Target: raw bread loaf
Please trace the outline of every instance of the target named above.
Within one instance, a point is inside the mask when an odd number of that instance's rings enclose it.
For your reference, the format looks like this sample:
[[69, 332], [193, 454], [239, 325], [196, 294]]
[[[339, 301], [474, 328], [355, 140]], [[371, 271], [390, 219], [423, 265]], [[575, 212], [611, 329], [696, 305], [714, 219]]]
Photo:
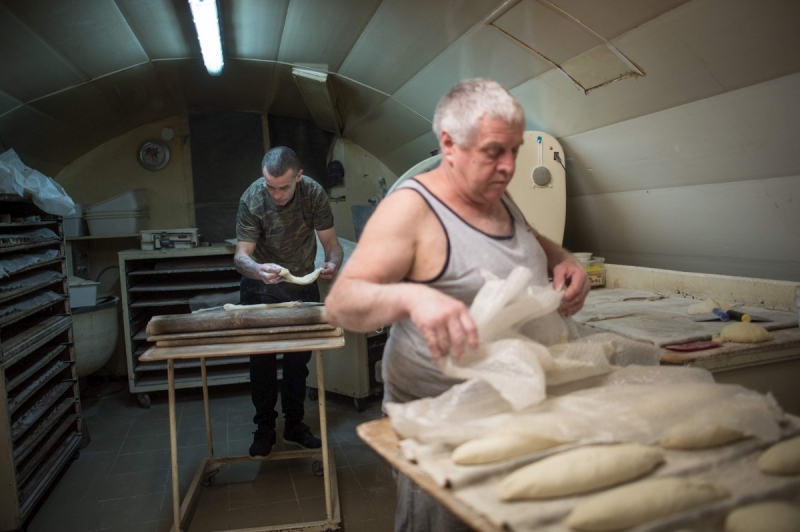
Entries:
[[800, 474], [800, 437], [796, 437], [791, 439], [780, 442], [776, 444], [762, 454], [759, 458], [757, 464], [760, 471], [767, 474], [776, 475], [796, 475]]
[[733, 510], [727, 517], [725, 521], [725, 532], [797, 532], [800, 528], [800, 507], [783, 501], [769, 501], [749, 505]]
[[759, 343], [771, 340], [772, 336], [764, 327], [750, 322], [738, 322], [726, 326], [720, 331], [719, 335], [714, 335], [713, 340], [717, 342]]
[[281, 268], [279, 274], [282, 277], [287, 281], [291, 283], [302, 285], [307, 285], [313, 283], [319, 276], [321, 272], [321, 268], [318, 268], [312, 272], [304, 276], [300, 277], [294, 277], [289, 270], [285, 268]]
[[747, 437], [743, 432], [719, 425], [705, 426], [698, 427], [693, 423], [682, 423], [672, 428], [665, 433], [659, 443], [662, 447], [674, 449], [703, 449], [711, 447], [719, 446], [738, 441]]
[[611, 486], [630, 481], [650, 472], [663, 461], [663, 453], [657, 449], [639, 444], [619, 444], [583, 447], [548, 457], [518, 470], [508, 476], [502, 483], [500, 489], [500, 498], [504, 500], [537, 499], [573, 495]]
[[461, 465], [473, 465], [491, 463], [531, 453], [560, 445], [564, 443], [524, 431], [508, 430], [509, 431], [498, 432], [486, 437], [469, 441], [459, 446], [453, 451], [451, 458], [454, 463]]
[[567, 525], [578, 530], [595, 532], [614, 531], [631, 527], [671, 515], [727, 497], [729, 493], [724, 489], [716, 485], [695, 480], [680, 478], [660, 478], [629, 484], [594, 496], [576, 505], [566, 520]]

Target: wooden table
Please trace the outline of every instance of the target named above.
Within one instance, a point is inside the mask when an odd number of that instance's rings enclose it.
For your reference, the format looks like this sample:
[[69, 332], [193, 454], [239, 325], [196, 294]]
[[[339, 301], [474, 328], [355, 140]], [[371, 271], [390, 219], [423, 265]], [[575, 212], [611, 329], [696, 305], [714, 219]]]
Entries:
[[[171, 461], [174, 523], [171, 531], [182, 532], [189, 513], [195, 502], [200, 484], [208, 486], [221, 468], [230, 463], [257, 460], [278, 460], [311, 457], [317, 460], [312, 468], [316, 474], [319, 470], [318, 464], [320, 459], [325, 492], [326, 520], [320, 521], [243, 529], [250, 532], [281, 530], [324, 531], [339, 529], [341, 521], [334, 458], [328, 447], [322, 351], [344, 347], [344, 336], [249, 343], [238, 343], [177, 347], [152, 347], [139, 357], [140, 362], [167, 361]], [[320, 450], [308, 450], [273, 452], [266, 458], [253, 458], [248, 455], [221, 457], [214, 457], [209, 404], [206, 358], [240, 356], [244, 354], [263, 355], [287, 354], [302, 351], [313, 351], [316, 357], [319, 411], [322, 446]], [[175, 360], [191, 359], [200, 358], [202, 384], [208, 447], [208, 455], [201, 463], [182, 503], [179, 494], [177, 448], [174, 365]]]
[[500, 532], [504, 529], [493, 524], [482, 515], [458, 499], [451, 491], [440, 486], [420, 467], [408, 461], [401, 453], [398, 446], [399, 440], [391, 425], [389, 418], [385, 418], [361, 424], [356, 429], [357, 433], [362, 440], [400, 472], [408, 477], [430, 495], [456, 515], [467, 525], [474, 530], [481, 532]]

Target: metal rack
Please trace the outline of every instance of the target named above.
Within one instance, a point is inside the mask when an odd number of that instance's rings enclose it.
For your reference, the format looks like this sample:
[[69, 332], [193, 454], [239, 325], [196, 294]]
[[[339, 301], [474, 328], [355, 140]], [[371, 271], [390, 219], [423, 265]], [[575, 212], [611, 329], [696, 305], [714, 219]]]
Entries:
[[[146, 341], [145, 327], [152, 316], [190, 313], [190, 299], [196, 296], [238, 291], [241, 276], [235, 269], [233, 263], [234, 246], [214, 246], [187, 249], [143, 251], [131, 250], [118, 253], [121, 276], [121, 289], [129, 390], [136, 395], [140, 404], [146, 408], [150, 405], [149, 391], [168, 390], [166, 363], [141, 364], [137, 358], [153, 345]], [[244, 356], [208, 361], [208, 385], [230, 384], [249, 381], [249, 357]], [[202, 386], [200, 362], [195, 359], [175, 363], [175, 388], [193, 388]]]
[[15, 195], [0, 195], [0, 305], [0, 455], [0, 531], [20, 530], [36, 505], [60, 472], [76, 455], [81, 439], [82, 419], [76, 373], [65, 259], [65, 249], [61, 218], [43, 212], [29, 200]]

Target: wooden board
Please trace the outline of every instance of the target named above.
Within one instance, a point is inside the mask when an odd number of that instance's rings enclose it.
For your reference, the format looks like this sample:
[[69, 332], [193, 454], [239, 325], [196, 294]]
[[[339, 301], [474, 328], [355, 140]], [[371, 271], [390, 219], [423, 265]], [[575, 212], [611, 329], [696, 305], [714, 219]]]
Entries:
[[306, 325], [326, 322], [325, 310], [323, 306], [281, 308], [258, 310], [215, 311], [193, 314], [154, 316], [147, 325], [146, 332], [151, 335], [207, 331], [230, 330], [248, 328], [293, 325]]
[[157, 347], [170, 347], [206, 345], [220, 342], [225, 343], [234, 343], [257, 342], [287, 340], [297, 340], [307, 338], [321, 338], [343, 336], [343, 331], [339, 328], [329, 330], [296, 332], [260, 335], [250, 335], [230, 336], [222, 338], [204, 338], [169, 340], [161, 340], [156, 343]]
[[344, 336], [334, 337], [297, 340], [288, 340], [269, 342], [257, 342], [234, 344], [223, 344], [199, 346], [165, 347], [152, 347], [139, 357], [140, 362], [160, 361], [172, 359], [193, 359], [209, 357], [230, 357], [252, 355], [252, 354], [287, 353], [303, 351], [335, 349], [345, 346]]
[[455, 497], [451, 491], [441, 487], [423, 470], [403, 457], [398, 446], [399, 440], [391, 425], [389, 417], [357, 425], [356, 431], [361, 439], [395, 468], [408, 477], [424, 490], [456, 515], [473, 530], [483, 532], [499, 532], [501, 528], [493, 524], [480, 514]]
[[[248, 335], [264, 335], [284, 333], [291, 333], [307, 331], [317, 331], [332, 330], [336, 328], [331, 325], [323, 322], [323, 324], [319, 324], [292, 326], [283, 326], [264, 328], [255, 328], [231, 330], [209, 331], [155, 335], [139, 339], [146, 339], [151, 342], [158, 342], [164, 340], [178, 340], [183, 339], [225, 337]], [[213, 343], [209, 341], [205, 343]]]

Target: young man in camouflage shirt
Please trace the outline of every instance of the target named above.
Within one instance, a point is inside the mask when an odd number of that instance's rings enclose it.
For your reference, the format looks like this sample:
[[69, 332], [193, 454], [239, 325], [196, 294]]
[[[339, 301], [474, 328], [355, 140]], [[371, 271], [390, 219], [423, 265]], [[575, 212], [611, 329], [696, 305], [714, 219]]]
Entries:
[[[243, 275], [240, 290], [242, 304], [276, 303], [290, 301], [321, 301], [317, 284], [302, 285], [287, 283], [279, 274], [281, 268], [287, 268], [296, 278], [313, 272], [316, 253], [315, 231], [323, 247], [325, 255], [320, 278], [332, 280], [343, 262], [343, 252], [335, 233], [329, 199], [321, 185], [303, 174], [297, 154], [287, 147], [274, 147], [267, 152], [262, 162], [263, 179], [259, 178], [242, 195], [237, 216], [237, 242], [234, 262], [237, 270]], [[303, 422], [304, 413], [305, 385], [311, 351], [287, 354], [283, 359], [283, 376], [281, 386], [282, 410], [285, 418], [283, 439], [285, 443], [309, 449], [321, 448], [321, 443]], [[276, 441], [277, 364], [275, 356], [250, 356], [251, 395], [257, 413], [254, 418], [257, 428], [249, 453], [255, 457], [267, 457]]]

